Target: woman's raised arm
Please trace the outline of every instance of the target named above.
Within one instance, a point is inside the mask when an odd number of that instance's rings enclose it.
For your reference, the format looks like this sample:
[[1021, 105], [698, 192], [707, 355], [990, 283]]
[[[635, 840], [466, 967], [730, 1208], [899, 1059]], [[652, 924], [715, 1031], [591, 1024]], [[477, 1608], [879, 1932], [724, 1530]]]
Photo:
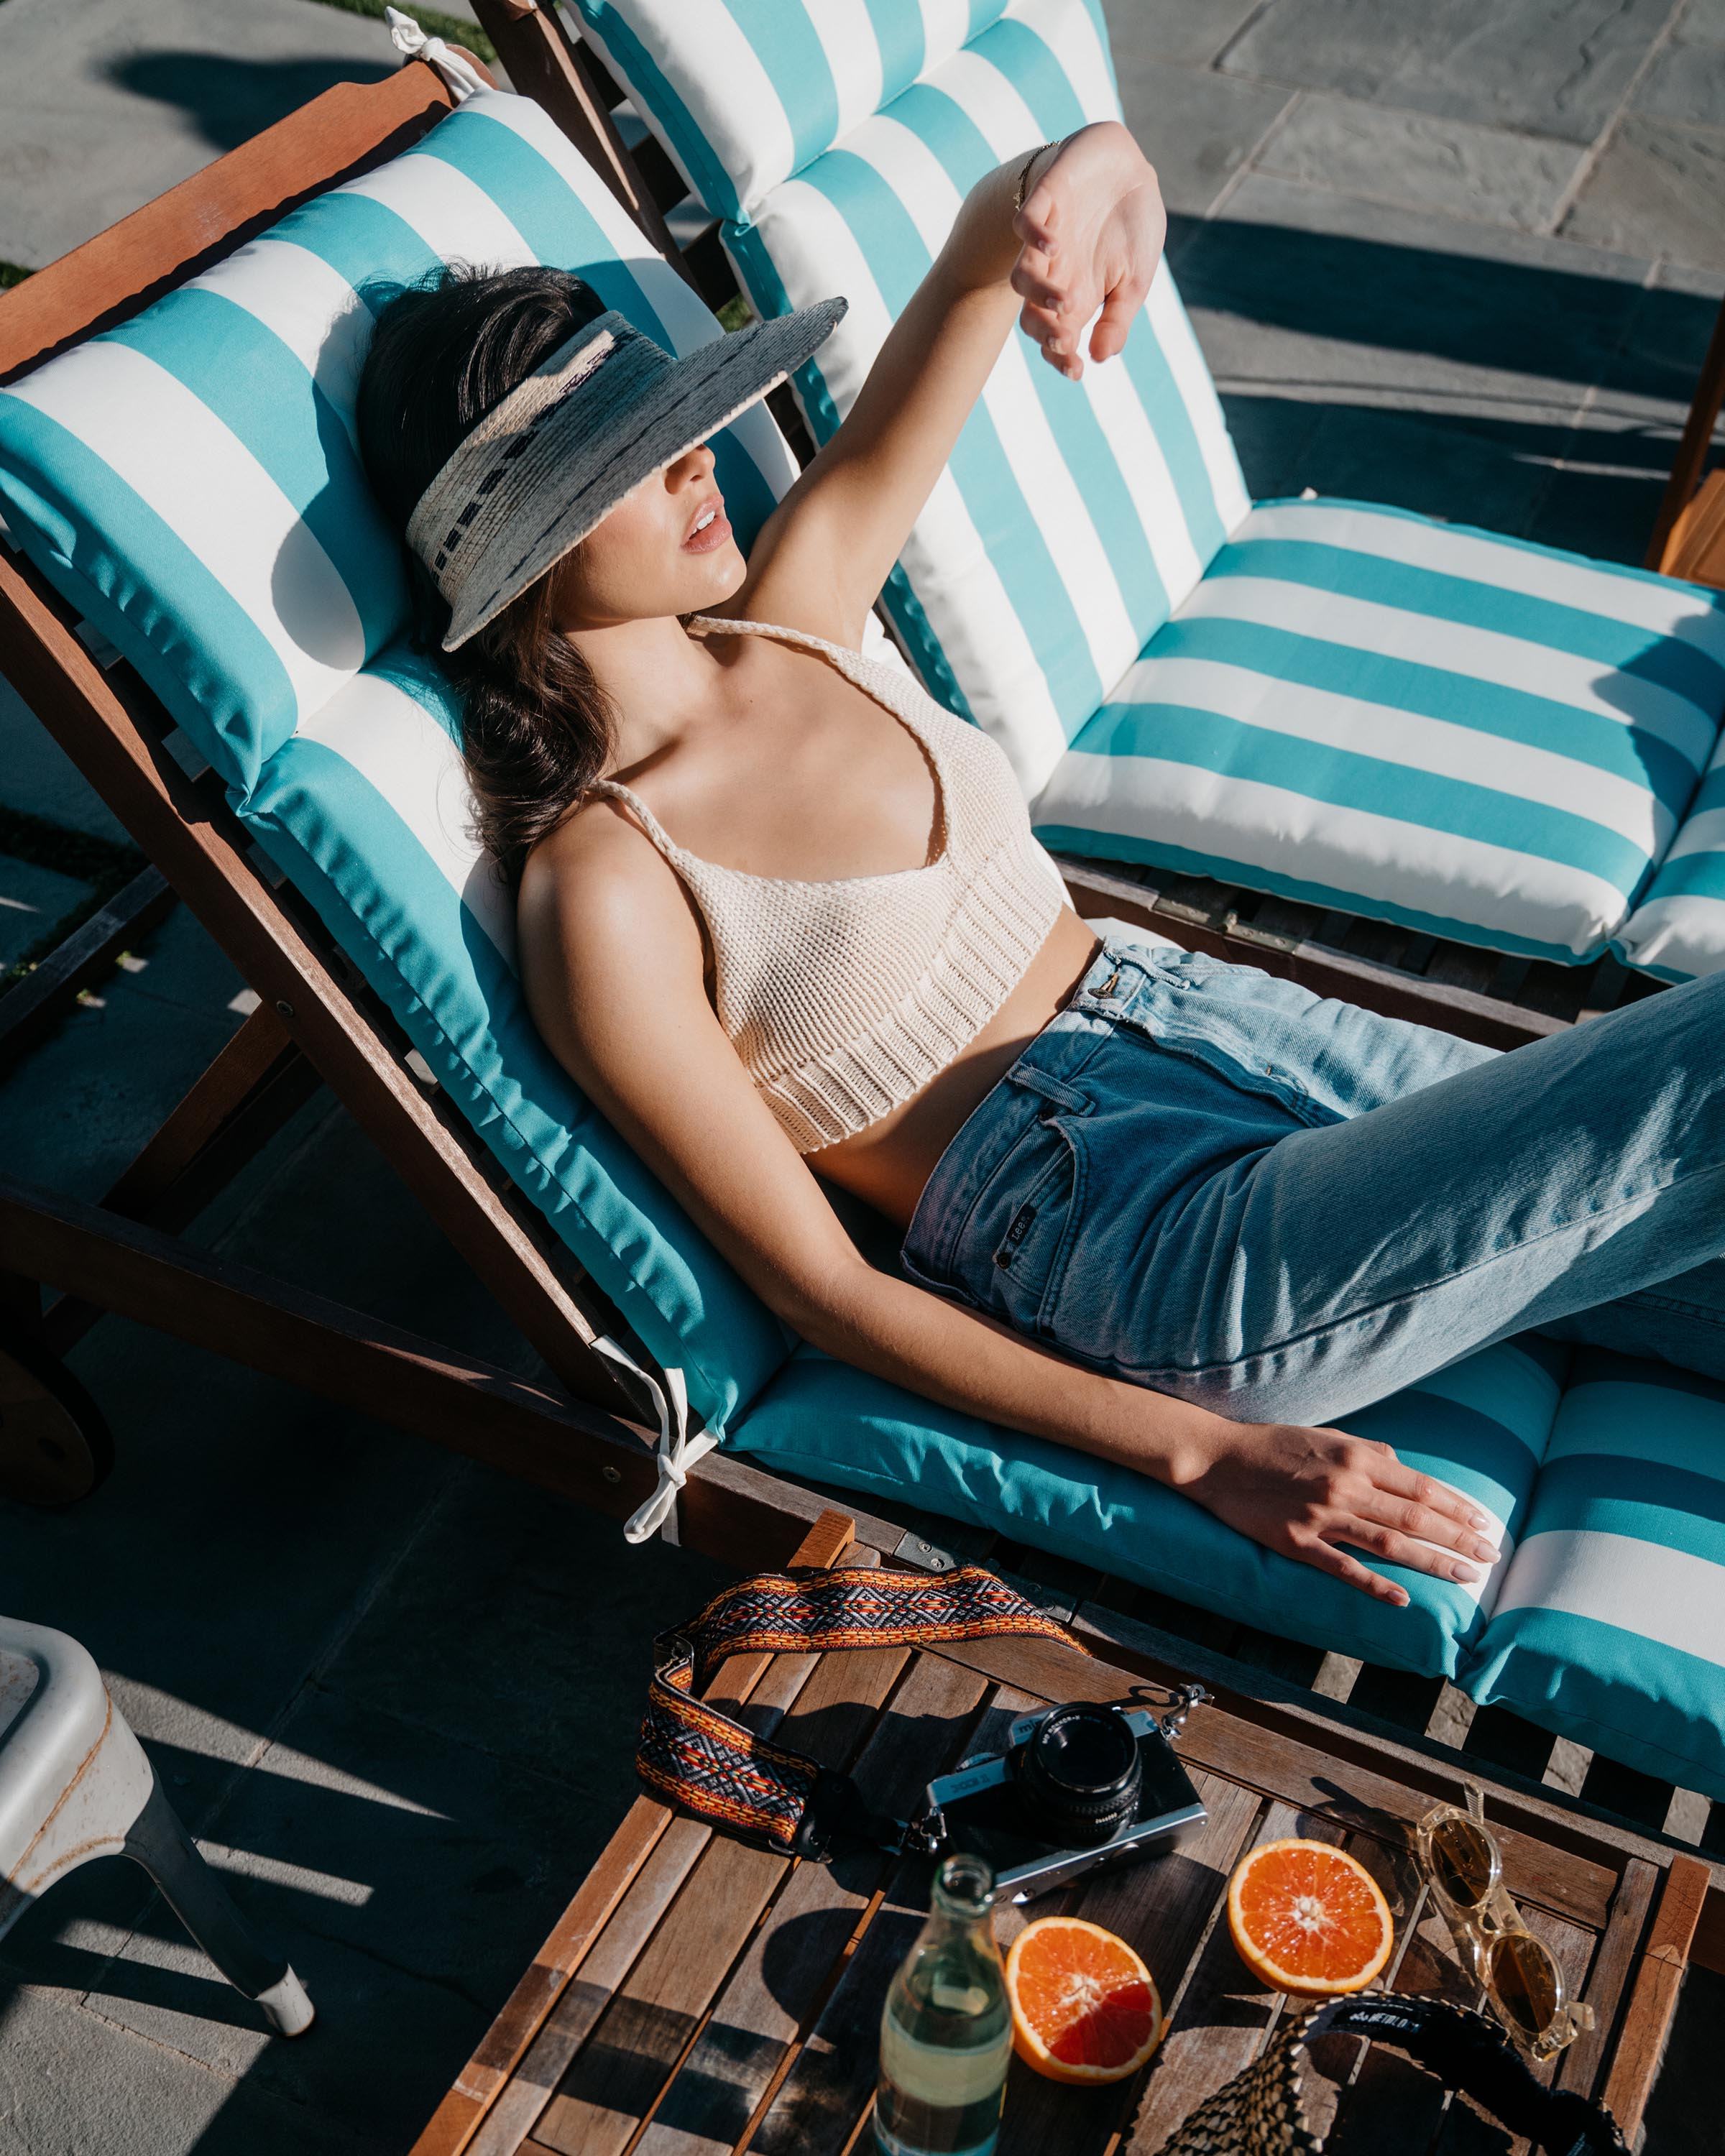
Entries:
[[1093, 124], [1029, 159], [1024, 205], [1014, 207], [1028, 161], [1019, 157], [987, 176], [968, 195], [945, 245], [884, 342], [850, 414], [787, 495], [755, 543], [747, 581], [724, 611], [784, 623], [852, 646], [999, 354], [1016, 316], [1056, 370], [1076, 381], [1087, 356], [1100, 362], [1120, 352], [1159, 260], [1166, 222], [1154, 172], [1123, 125]]

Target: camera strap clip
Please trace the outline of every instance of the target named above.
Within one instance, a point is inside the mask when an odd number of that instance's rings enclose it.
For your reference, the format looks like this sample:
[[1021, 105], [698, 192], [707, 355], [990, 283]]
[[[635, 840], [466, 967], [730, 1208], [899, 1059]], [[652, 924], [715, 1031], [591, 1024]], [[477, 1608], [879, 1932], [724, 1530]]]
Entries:
[[981, 1566], [967, 1565], [940, 1575], [859, 1567], [757, 1575], [726, 1589], [689, 1623], [660, 1635], [636, 1759], [639, 1778], [653, 1794], [788, 1856], [824, 1856], [837, 1840], [854, 1837], [891, 1851], [932, 1851], [941, 1845], [938, 1813], [907, 1822], [875, 1813], [851, 1778], [771, 1740], [696, 1695], [729, 1656], [942, 1644], [1008, 1635], [1045, 1636], [1085, 1651], [1060, 1622]]

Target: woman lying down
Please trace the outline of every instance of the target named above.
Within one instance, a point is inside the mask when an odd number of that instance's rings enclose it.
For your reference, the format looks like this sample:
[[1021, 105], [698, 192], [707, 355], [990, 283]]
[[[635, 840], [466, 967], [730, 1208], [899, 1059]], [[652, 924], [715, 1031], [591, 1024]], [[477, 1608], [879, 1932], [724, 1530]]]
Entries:
[[[1016, 320], [1064, 377], [1116, 362], [1156, 270], [1165, 223], [1153, 173], [1122, 126], [1101, 123], [984, 178], [882, 349], [853, 411], [741, 557], [704, 442], [815, 351], [844, 310], [839, 300], [731, 336], [674, 362], [568, 274], [454, 272], [397, 299], [379, 320], [360, 399], [367, 467], [422, 569], [421, 596], [465, 699], [465, 751], [484, 836], [519, 889], [519, 957], [533, 1016], [555, 1054], [768, 1305], [816, 1348], [938, 1401], [1158, 1477], [1257, 1541], [1394, 1604], [1408, 1597], [1353, 1552], [1471, 1583], [1492, 1557], [1491, 1522], [1467, 1500], [1331, 1424], [1474, 1350], [1527, 1328], [1725, 1373], [1725, 977], [1696, 982], [1507, 1054], [1373, 1014], [1238, 965], [1098, 937], [1064, 901], [1001, 750], [859, 648], [868, 614]], [[865, 1262], [823, 1188], [853, 1194], [902, 1230], [902, 1278]]]

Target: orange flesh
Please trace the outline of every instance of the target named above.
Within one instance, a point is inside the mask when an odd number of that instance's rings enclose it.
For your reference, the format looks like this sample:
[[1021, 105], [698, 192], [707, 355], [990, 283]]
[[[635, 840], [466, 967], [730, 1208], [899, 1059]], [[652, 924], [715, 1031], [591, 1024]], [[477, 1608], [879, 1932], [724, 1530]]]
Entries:
[[1384, 1913], [1369, 1883], [1353, 1861], [1322, 1844], [1304, 1843], [1266, 1850], [1257, 1861], [1250, 1863], [1238, 1890], [1240, 1927], [1259, 1957], [1295, 1983], [1337, 1984], [1380, 1965], [1386, 1941]]
[[1107, 2068], [1135, 2059], [1154, 2030], [1157, 2010], [1152, 1989], [1137, 1958], [1114, 1940], [1057, 1922], [1028, 1943], [1017, 1961], [1015, 1994], [1020, 2012], [1054, 2058], [1068, 2066]]

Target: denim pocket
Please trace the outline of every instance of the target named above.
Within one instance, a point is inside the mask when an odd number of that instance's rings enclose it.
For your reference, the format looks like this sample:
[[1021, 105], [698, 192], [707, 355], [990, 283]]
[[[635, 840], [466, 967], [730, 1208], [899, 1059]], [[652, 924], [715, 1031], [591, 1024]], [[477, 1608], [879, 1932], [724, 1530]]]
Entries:
[[1013, 1177], [996, 1191], [973, 1246], [973, 1265], [987, 1252], [992, 1281], [986, 1305], [1019, 1331], [1050, 1334], [1072, 1241], [1083, 1209], [1083, 1159], [1071, 1117], [1055, 1111], [1038, 1116], [1032, 1134], [1014, 1150]]

